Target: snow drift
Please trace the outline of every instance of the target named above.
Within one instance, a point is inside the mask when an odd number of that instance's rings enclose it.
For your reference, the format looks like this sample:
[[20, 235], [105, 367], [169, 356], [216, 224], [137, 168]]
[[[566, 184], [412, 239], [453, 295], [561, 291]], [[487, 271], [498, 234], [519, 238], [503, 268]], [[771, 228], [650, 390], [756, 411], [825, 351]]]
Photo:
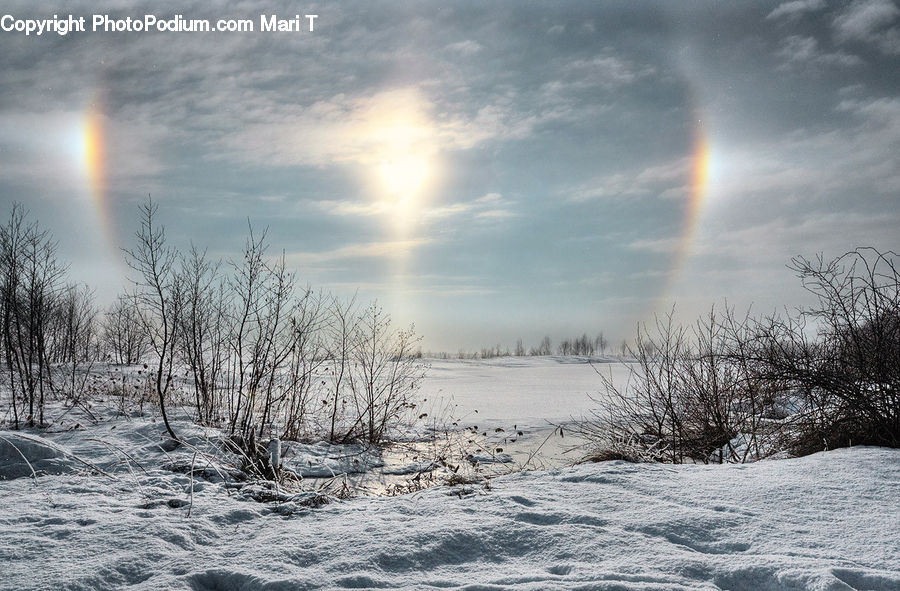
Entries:
[[66, 456], [65, 452], [52, 442], [37, 436], [5, 431], [0, 431], [0, 480], [9, 480], [24, 477], [48, 474], [60, 474], [74, 470], [73, 461]]
[[286, 503], [258, 503], [215, 482], [194, 481], [185, 474], [151, 470], [145, 475], [112, 479], [79, 473], [0, 481], [0, 589], [181, 589], [208, 590], [374, 588], [423, 589], [826, 589], [900, 589], [900, 497], [900, 450], [853, 448], [826, 452], [799, 459], [760, 462], [752, 465], [676, 466], [613, 462], [500, 477], [489, 486], [440, 487], [400, 497], [294, 504], [291, 511], [280, 510]]

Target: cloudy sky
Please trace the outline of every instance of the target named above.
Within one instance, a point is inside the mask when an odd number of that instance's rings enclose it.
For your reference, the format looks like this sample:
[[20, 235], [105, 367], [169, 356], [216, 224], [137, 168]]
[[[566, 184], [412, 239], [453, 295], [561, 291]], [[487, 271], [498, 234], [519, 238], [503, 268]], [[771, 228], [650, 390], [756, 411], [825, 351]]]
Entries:
[[106, 302], [123, 286], [120, 250], [134, 235], [137, 205], [151, 193], [175, 245], [199, 244], [218, 257], [233, 257], [242, 246], [249, 217], [256, 228], [268, 227], [272, 253], [283, 249], [304, 282], [383, 303], [400, 322], [415, 322], [427, 348], [452, 351], [484, 345], [603, 330], [615, 340], [632, 334], [635, 324], [676, 303], [681, 314], [693, 314], [723, 300], [764, 311], [804, 301], [802, 291], [785, 265], [793, 254], [834, 256], [861, 244], [897, 249], [900, 206], [900, 9], [893, 0], [756, 2], [466, 2], [190, 3], [184, 0], [173, 11], [156, 2], [64, 3], [5, 2], [2, 12], [18, 19], [90, 15], [252, 19], [259, 29], [259, 15], [318, 14], [315, 30], [290, 33], [84, 33], [31, 35], [0, 31], [0, 196], [4, 212], [17, 200], [56, 235], [74, 278], [91, 283]]

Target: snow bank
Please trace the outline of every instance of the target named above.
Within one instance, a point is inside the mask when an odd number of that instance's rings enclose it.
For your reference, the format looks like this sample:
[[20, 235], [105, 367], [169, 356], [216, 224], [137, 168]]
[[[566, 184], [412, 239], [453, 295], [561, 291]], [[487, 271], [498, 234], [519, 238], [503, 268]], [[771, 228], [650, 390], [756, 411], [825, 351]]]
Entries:
[[743, 465], [689, 466], [640, 465], [614, 462], [497, 478], [487, 491], [478, 486], [433, 489], [396, 498], [366, 498], [322, 504], [310, 496], [295, 496], [282, 503], [259, 503], [216, 483], [196, 482], [190, 506], [190, 480], [183, 474], [104, 478], [74, 474], [0, 482], [0, 587], [7, 589], [191, 589], [195, 590], [388, 588], [531, 589], [807, 589], [829, 591], [853, 589], [900, 590], [900, 494], [900, 450], [855, 447], [802, 458]]
[[38, 436], [6, 431], [0, 431], [0, 480], [9, 480], [24, 477], [48, 474], [59, 474], [72, 471], [74, 467], [72, 462], [61, 449], [52, 442]]

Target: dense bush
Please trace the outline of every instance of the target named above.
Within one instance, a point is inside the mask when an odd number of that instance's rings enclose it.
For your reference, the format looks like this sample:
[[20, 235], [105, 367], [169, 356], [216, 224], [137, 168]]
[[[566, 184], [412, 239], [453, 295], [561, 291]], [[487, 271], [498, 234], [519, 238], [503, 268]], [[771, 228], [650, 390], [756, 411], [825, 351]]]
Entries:
[[896, 254], [864, 247], [830, 261], [795, 258], [790, 264], [817, 302], [793, 315], [736, 319], [730, 309], [720, 316], [714, 311], [690, 328], [675, 326], [671, 313], [652, 328], [640, 327], [631, 354], [635, 359], [627, 387], [621, 388], [604, 375], [602, 392], [597, 401], [599, 409], [579, 427], [596, 448], [638, 459], [675, 462], [696, 461], [750, 462], [784, 450], [799, 454], [855, 444], [900, 446], [900, 280]]
[[739, 351], [749, 338], [747, 321], [736, 321], [730, 310], [719, 316], [714, 310], [690, 328], [675, 325], [672, 313], [658, 321], [650, 331], [641, 326], [630, 353], [637, 361], [629, 366], [632, 375], [624, 388], [599, 371], [603, 387], [594, 416], [580, 425], [583, 434], [596, 444], [634, 458], [677, 463], [688, 461], [747, 461], [765, 456], [780, 440], [781, 430], [773, 419], [779, 415], [780, 396]]
[[758, 357], [767, 374], [784, 381], [803, 395], [807, 408], [802, 426], [804, 447], [812, 449], [825, 445], [830, 447], [863, 444], [900, 447], [900, 275], [896, 253], [864, 248], [846, 254], [832, 261], [795, 258], [790, 264], [816, 299], [816, 305], [803, 310], [800, 318], [790, 322], [769, 321], [760, 325], [757, 331], [760, 353]]

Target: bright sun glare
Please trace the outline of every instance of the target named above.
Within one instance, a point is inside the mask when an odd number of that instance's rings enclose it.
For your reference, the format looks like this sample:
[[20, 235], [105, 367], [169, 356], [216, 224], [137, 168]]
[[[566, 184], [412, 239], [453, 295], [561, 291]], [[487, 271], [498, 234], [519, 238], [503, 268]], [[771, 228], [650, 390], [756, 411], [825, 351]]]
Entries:
[[424, 157], [412, 155], [403, 155], [398, 157], [388, 158], [381, 162], [378, 168], [379, 177], [389, 197], [402, 201], [414, 198], [421, 190], [428, 175], [429, 169], [428, 162]]

